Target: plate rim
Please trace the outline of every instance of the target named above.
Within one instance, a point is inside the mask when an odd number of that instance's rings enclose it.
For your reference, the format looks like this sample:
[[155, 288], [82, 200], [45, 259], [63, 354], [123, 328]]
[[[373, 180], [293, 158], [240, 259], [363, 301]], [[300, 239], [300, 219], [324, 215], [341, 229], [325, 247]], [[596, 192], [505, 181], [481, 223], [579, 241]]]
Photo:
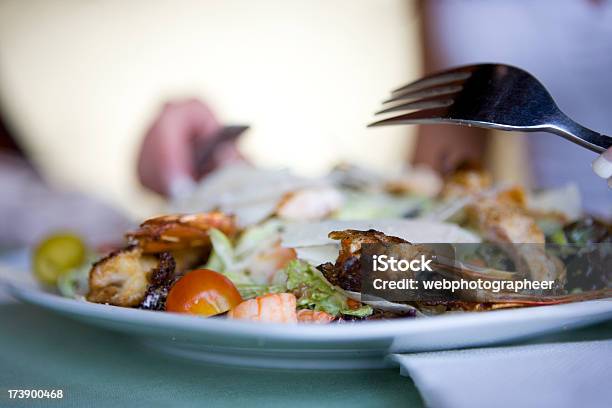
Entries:
[[488, 324], [492, 326], [516, 322], [531, 323], [546, 320], [554, 309], [557, 319], [565, 318], [596, 317], [600, 320], [612, 319], [612, 298], [601, 299], [563, 304], [479, 312], [469, 312], [422, 318], [410, 318], [382, 321], [373, 321], [328, 325], [291, 325], [290, 331], [287, 324], [267, 323], [210, 318], [204, 318], [196, 316], [121, 307], [66, 298], [43, 290], [6, 282], [10, 294], [18, 300], [49, 310], [70, 316], [89, 317], [158, 328], [174, 329], [184, 331], [227, 335], [236, 334], [244, 336], [282, 340], [298, 340], [309, 342], [342, 341], [351, 342], [390, 339], [423, 331], [462, 329]]

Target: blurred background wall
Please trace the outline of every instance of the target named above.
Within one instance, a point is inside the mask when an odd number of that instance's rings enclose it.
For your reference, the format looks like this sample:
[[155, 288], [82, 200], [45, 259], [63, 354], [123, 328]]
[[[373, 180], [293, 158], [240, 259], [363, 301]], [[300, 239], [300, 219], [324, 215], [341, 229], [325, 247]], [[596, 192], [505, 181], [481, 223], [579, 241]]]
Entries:
[[397, 127], [370, 129], [365, 128], [389, 90], [417, 76], [420, 70], [419, 27], [415, 2], [399, 0], [291, 0], [118, 1], [0, 0], [0, 64], [1, 110], [44, 176], [60, 188], [81, 190], [103, 198], [140, 217], [155, 211], [157, 202], [140, 187], [135, 176], [135, 159], [142, 134], [164, 100], [196, 96], [209, 103], [224, 123], [251, 124], [252, 128], [240, 146], [245, 155], [258, 165], [286, 166], [305, 174], [318, 175], [340, 160], [355, 162], [384, 171], [399, 169], [409, 152], [413, 127]]

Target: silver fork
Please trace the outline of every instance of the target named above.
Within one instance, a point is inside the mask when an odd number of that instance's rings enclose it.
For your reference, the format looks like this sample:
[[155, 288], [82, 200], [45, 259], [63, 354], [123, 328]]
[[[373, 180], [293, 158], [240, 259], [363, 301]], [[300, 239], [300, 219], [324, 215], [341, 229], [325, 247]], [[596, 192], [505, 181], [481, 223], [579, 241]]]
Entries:
[[479, 64], [455, 68], [425, 77], [393, 91], [391, 97], [383, 103], [390, 106], [375, 114], [386, 114], [408, 112], [372, 123], [368, 126], [376, 126], [400, 124], [454, 124], [514, 131], [533, 132], [542, 131], [556, 134], [595, 152], [601, 153], [612, 145], [612, 137], [601, 134], [582, 126], [571, 119], [560, 110], [547, 90], [534, 76], [523, 70], [512, 66], [500, 64]]

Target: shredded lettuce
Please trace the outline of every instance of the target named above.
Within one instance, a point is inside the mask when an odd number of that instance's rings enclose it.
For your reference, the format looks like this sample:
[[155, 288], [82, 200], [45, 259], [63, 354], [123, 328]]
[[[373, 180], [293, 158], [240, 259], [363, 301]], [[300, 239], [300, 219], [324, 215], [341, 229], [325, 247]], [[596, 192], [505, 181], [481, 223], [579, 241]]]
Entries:
[[364, 305], [357, 309], [351, 309], [348, 305], [346, 296], [329, 284], [323, 275], [314, 267], [303, 261], [296, 260], [290, 262], [285, 269], [287, 276], [287, 289], [297, 295], [297, 299], [298, 308], [307, 308], [326, 312], [334, 316], [342, 314], [364, 317], [372, 314], [372, 309], [369, 305]]

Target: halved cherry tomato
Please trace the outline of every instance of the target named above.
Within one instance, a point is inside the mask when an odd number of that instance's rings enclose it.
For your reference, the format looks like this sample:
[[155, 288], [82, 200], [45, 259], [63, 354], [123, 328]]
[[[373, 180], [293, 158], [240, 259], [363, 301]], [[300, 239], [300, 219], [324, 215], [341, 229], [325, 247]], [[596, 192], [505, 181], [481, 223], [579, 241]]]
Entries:
[[242, 299], [240, 293], [231, 281], [223, 275], [214, 271], [206, 269], [196, 269], [188, 273], [175, 283], [170, 290], [166, 302], [166, 310], [170, 312], [195, 314], [205, 316], [210, 316], [226, 312], [241, 303]]

